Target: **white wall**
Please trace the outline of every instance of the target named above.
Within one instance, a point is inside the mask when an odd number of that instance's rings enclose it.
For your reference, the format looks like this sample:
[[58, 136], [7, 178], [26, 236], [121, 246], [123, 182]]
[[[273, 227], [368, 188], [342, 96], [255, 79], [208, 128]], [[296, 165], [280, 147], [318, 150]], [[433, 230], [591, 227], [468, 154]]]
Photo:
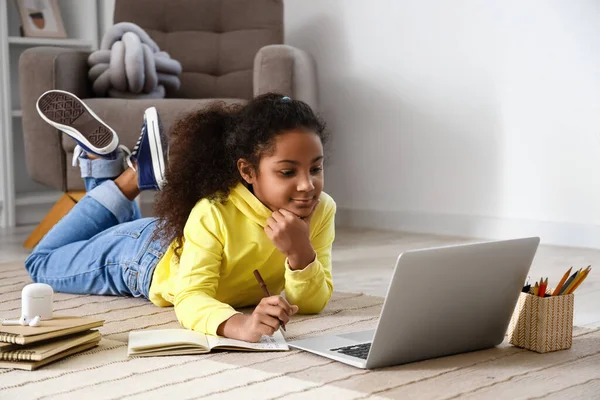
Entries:
[[[499, 2], [424, 0], [372, 0], [285, 0], [286, 42], [311, 52], [316, 59], [320, 81], [321, 109], [333, 131], [326, 187], [338, 202], [340, 224], [496, 238], [539, 234], [544, 242], [600, 248], [600, 3], [594, 0], [507, 1]], [[114, 0], [99, 0], [100, 36], [112, 22]]]
[[496, 238], [539, 234], [544, 242], [600, 248], [600, 2], [594, 0], [573, 1], [545, 0], [490, 2], [463, 0], [449, 2], [442, 0], [406, 1], [386, 0], [286, 0], [286, 42], [311, 52], [316, 59], [320, 82], [321, 110], [334, 131], [326, 187], [338, 202], [341, 224]]

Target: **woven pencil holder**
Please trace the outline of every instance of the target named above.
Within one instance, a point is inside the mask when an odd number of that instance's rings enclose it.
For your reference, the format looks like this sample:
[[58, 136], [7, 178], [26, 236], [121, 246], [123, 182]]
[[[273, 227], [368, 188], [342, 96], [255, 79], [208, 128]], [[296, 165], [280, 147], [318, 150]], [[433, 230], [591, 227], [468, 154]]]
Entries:
[[515, 346], [531, 350], [539, 353], [543, 353], [566, 349], [570, 348], [572, 344], [573, 326], [574, 294], [548, 297], [540, 297], [525, 293], [521, 293], [510, 322], [507, 334], [509, 338], [509, 342]]

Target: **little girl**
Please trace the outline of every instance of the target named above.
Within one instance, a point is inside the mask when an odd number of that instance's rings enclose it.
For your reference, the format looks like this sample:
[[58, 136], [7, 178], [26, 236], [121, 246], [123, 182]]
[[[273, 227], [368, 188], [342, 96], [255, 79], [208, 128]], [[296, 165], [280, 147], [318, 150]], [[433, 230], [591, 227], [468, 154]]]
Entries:
[[[146, 109], [140, 138], [131, 153], [118, 142], [117, 134], [72, 93], [51, 90], [40, 97], [36, 106], [42, 118], [77, 141], [76, 153], [87, 190], [86, 196], [48, 232], [24, 263], [34, 282], [47, 283], [60, 292], [103, 295], [144, 296], [158, 306], [172, 306], [182, 327], [206, 333], [249, 341], [259, 341], [262, 335], [271, 335], [295, 313], [318, 313], [326, 306], [332, 293], [331, 252], [334, 235], [335, 201], [322, 191], [325, 126], [306, 103], [275, 94], [262, 95], [243, 105], [227, 105], [217, 101], [207, 108], [189, 114], [173, 125], [170, 148], [155, 108]], [[142, 218], [134, 200], [141, 190], [160, 190], [155, 207], [158, 218]], [[255, 268], [259, 271], [272, 294], [286, 293], [263, 298], [263, 292], [253, 275]], [[251, 315], [244, 315], [233, 308], [257, 305]]]

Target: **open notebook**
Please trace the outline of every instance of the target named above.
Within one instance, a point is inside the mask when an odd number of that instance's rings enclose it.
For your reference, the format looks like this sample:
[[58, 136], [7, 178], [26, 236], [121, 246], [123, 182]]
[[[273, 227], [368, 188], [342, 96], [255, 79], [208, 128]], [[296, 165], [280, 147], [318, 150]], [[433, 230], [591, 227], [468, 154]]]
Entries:
[[201, 354], [210, 352], [212, 349], [250, 351], [287, 351], [289, 348], [282, 334], [279, 330], [272, 336], [263, 336], [260, 342], [254, 343], [205, 334], [185, 329], [167, 329], [163, 330], [155, 330], [133, 331], [129, 333], [128, 356], [161, 356], [180, 355]]

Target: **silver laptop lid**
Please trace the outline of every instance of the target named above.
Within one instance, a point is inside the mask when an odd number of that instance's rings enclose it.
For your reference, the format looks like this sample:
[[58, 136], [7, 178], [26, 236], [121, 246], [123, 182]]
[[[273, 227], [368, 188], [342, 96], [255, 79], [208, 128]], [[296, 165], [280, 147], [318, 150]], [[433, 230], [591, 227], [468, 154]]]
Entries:
[[528, 238], [425, 249], [405, 252], [399, 256], [367, 360], [367, 368], [404, 363], [496, 346], [502, 342], [515, 306], [539, 244], [539, 237]]

